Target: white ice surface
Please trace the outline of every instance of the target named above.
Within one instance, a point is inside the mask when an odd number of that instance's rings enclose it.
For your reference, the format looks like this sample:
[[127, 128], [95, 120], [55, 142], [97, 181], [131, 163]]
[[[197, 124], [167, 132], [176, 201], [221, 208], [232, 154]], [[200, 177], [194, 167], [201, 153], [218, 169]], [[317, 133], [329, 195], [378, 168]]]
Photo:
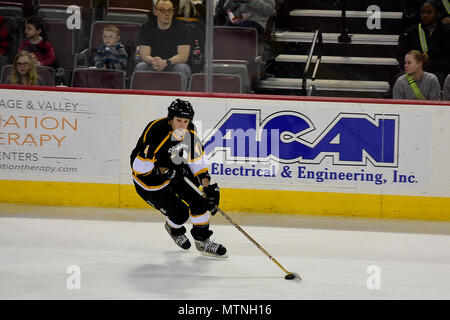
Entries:
[[[119, 221], [49, 218], [35, 218], [30, 214], [43, 208], [28, 208], [28, 216], [20, 215], [20, 209], [0, 218], [0, 299], [184, 299], [188, 300], [219, 299], [450, 299], [450, 223], [435, 223], [444, 232], [430, 233], [391, 231], [389, 225], [421, 224], [417, 222], [383, 222], [388, 231], [370, 230], [370, 225], [380, 224], [378, 219], [356, 220], [348, 217], [333, 224], [340, 226], [347, 223], [361, 228], [334, 228], [330, 218], [324, 218], [322, 227], [312, 225], [314, 221], [320, 221], [321, 217], [310, 217], [303, 228], [294, 223], [289, 227], [274, 227], [248, 224], [241, 226], [287, 269], [301, 275], [303, 282], [285, 280], [283, 271], [271, 261], [233, 226], [226, 223], [213, 224], [214, 238], [227, 247], [230, 257], [225, 260], [202, 257], [193, 246], [187, 253], [176, 247], [165, 231], [161, 217], [153, 211], [149, 214], [159, 217], [156, 221]], [[368, 290], [366, 283], [368, 277], [367, 268], [373, 264], [380, 268], [381, 289]], [[66, 269], [72, 265], [80, 266], [81, 273], [81, 288], [69, 290], [66, 283], [70, 275]]]

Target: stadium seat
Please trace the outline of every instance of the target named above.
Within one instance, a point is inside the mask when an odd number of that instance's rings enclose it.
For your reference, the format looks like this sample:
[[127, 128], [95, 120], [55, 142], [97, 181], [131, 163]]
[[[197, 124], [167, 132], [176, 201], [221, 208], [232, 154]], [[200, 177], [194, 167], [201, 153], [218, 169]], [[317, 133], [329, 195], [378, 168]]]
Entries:
[[175, 91], [182, 91], [183, 86], [182, 79], [182, 74], [175, 72], [163, 72], [141, 71], [135, 71], [132, 75], [130, 86], [130, 89], [145, 90], [152, 90]]
[[99, 88], [120, 89], [125, 89], [125, 79], [126, 73], [122, 70], [107, 70], [92, 68], [75, 68], [72, 74], [71, 86], [74, 87]]
[[107, 0], [106, 15], [105, 19], [109, 21], [133, 22], [142, 24], [148, 22], [150, 16], [152, 16], [153, 6], [153, 1], [143, 0]]
[[[241, 79], [239, 75], [221, 74], [213, 73], [212, 86], [212, 91], [216, 93], [242, 93], [242, 83]], [[190, 80], [189, 91], [196, 92], [205, 92], [205, 80], [206, 74], [202, 73], [197, 73], [192, 75]]]
[[108, 21], [94, 21], [91, 28], [89, 44], [89, 48], [83, 50], [80, 56], [83, 57], [83, 66], [85, 67], [92, 66], [98, 48], [103, 42], [102, 40], [103, 28], [108, 25], [114, 25], [120, 29], [120, 42], [125, 46], [128, 56], [127, 74], [131, 75], [134, 69], [134, 58], [136, 50], [137, 42], [142, 24], [128, 22]]
[[[45, 82], [47, 86], [54, 86], [55, 84], [55, 73], [53, 68], [46, 66], [36, 66], [36, 70], [39, 76], [41, 76]], [[1, 83], [6, 83], [6, 81], [10, 74], [11, 73], [12, 65], [4, 65], [1, 71], [0, 80], [1, 78]]]
[[[258, 80], [261, 57], [257, 54], [259, 53], [258, 44], [258, 37], [256, 29], [252, 28], [235, 27], [219, 26], [215, 26], [213, 31], [214, 37], [214, 54], [213, 59], [215, 63], [220, 63], [227, 64], [227, 60], [233, 63], [241, 63], [246, 65], [249, 73], [249, 87], [252, 92], [257, 80]], [[222, 73], [226, 73], [226, 69], [219, 71]], [[218, 60], [223, 60], [220, 62], [216, 61]]]

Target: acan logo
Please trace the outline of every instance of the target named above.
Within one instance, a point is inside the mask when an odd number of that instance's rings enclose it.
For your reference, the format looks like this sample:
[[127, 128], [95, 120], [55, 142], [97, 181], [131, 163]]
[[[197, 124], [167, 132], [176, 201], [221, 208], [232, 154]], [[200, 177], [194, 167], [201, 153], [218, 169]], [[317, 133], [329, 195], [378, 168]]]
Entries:
[[313, 138], [305, 139], [305, 135], [314, 136], [315, 127], [311, 120], [303, 114], [293, 111], [282, 111], [270, 115], [261, 122], [261, 110], [231, 109], [204, 140], [205, 151], [209, 159], [219, 152], [225, 152], [225, 161], [255, 161], [259, 162], [274, 161], [281, 163], [306, 163], [317, 164], [322, 162], [324, 158], [331, 157], [334, 165], [366, 165], [369, 160], [374, 166], [387, 167], [396, 167], [398, 160], [398, 133], [399, 115], [376, 115], [345, 113], [339, 113], [324, 130]]

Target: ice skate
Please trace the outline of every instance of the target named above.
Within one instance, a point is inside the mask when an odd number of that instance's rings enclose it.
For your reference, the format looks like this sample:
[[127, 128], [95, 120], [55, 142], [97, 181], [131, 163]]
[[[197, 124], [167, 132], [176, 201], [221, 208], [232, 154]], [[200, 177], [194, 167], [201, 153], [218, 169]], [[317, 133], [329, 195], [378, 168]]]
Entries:
[[189, 249], [191, 246], [191, 244], [189, 240], [185, 234], [184, 233], [179, 235], [173, 235], [173, 233], [172, 233], [174, 229], [170, 228], [170, 227], [166, 221], [165, 226], [165, 228], [171, 237], [174, 241], [176, 245], [185, 250]]
[[228, 256], [226, 253], [227, 251], [225, 247], [220, 244], [214, 242], [209, 239], [211, 238], [207, 238], [207, 239], [203, 241], [195, 240], [196, 247], [202, 255], [207, 256], [221, 258], [227, 258]]

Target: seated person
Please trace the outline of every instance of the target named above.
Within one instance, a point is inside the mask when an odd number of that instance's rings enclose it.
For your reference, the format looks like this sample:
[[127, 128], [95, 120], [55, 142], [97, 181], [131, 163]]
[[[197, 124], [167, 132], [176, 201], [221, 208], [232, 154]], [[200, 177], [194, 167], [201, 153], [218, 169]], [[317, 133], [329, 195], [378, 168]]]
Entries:
[[34, 57], [35, 63], [38, 66], [42, 65], [45, 66], [51, 66], [55, 61], [55, 54], [54, 49], [52, 45], [48, 40], [45, 33], [44, 28], [43, 20], [39, 17], [35, 16], [31, 16], [25, 20], [25, 32], [26, 38], [21, 41], [18, 51], [27, 51]]
[[119, 42], [120, 36], [120, 31], [116, 26], [112, 25], [108, 25], [103, 28], [102, 40], [103, 38], [103, 44], [98, 47], [94, 60], [94, 67], [101, 69], [107, 69], [126, 70], [127, 65], [128, 55], [124, 46]]
[[206, 5], [204, 0], [173, 0], [174, 9], [175, 11], [175, 15], [177, 18], [195, 21], [200, 21], [204, 23], [206, 20]]
[[258, 32], [259, 35], [264, 34], [268, 19], [276, 14], [275, 0], [226, 0], [222, 8], [227, 11], [228, 17], [226, 25], [230, 26], [251, 27], [255, 28]]
[[15, 57], [13, 61], [11, 72], [10, 76], [7, 78], [6, 83], [9, 84], [34, 85], [46, 85], [45, 81], [40, 77], [37, 73], [33, 56], [29, 52], [25, 51], [20, 51]]
[[8, 58], [8, 54], [11, 48], [11, 41], [9, 31], [5, 25], [4, 22], [4, 18], [1, 14], [0, 17], [0, 71], [2, 66], [8, 64], [9, 60]]
[[190, 67], [187, 63], [190, 53], [190, 38], [188, 35], [187, 30], [179, 20], [173, 19], [174, 13], [174, 8], [173, 3], [169, 0], [157, 0], [154, 10], [156, 19], [147, 23], [142, 26], [138, 41], [139, 50], [141, 62], [136, 64], [135, 71], [169, 71], [182, 73], [183, 90], [186, 91], [188, 82], [191, 75], [191, 71]]
[[[436, 0], [433, 2], [437, 5], [436, 6], [440, 8], [439, 13], [439, 18], [443, 24], [450, 24], [450, 4], [449, 0]], [[420, 22], [420, 13], [422, 5], [427, 1], [425, 0], [407, 0], [406, 4], [410, 8], [411, 14], [415, 14], [412, 17], [413, 22], [416, 23]]]
[[428, 60], [427, 54], [414, 50], [413, 50], [405, 55], [405, 62], [404, 66], [406, 74], [398, 78], [395, 83], [393, 89], [393, 98], [396, 99], [425, 100], [440, 100], [440, 85], [437, 77], [433, 74], [423, 71], [423, 66]]
[[450, 101], [450, 73], [446, 78], [444, 82], [443, 89], [443, 100]]
[[428, 0], [421, 6], [421, 22], [410, 27], [405, 34], [401, 35], [399, 39], [399, 63], [401, 66], [404, 55], [412, 50], [418, 50], [429, 55], [429, 63], [423, 67], [425, 71], [435, 74], [442, 85], [445, 77], [450, 71], [450, 61], [449, 57], [450, 47], [450, 25], [442, 24], [439, 20], [440, 7], [436, 0]]

